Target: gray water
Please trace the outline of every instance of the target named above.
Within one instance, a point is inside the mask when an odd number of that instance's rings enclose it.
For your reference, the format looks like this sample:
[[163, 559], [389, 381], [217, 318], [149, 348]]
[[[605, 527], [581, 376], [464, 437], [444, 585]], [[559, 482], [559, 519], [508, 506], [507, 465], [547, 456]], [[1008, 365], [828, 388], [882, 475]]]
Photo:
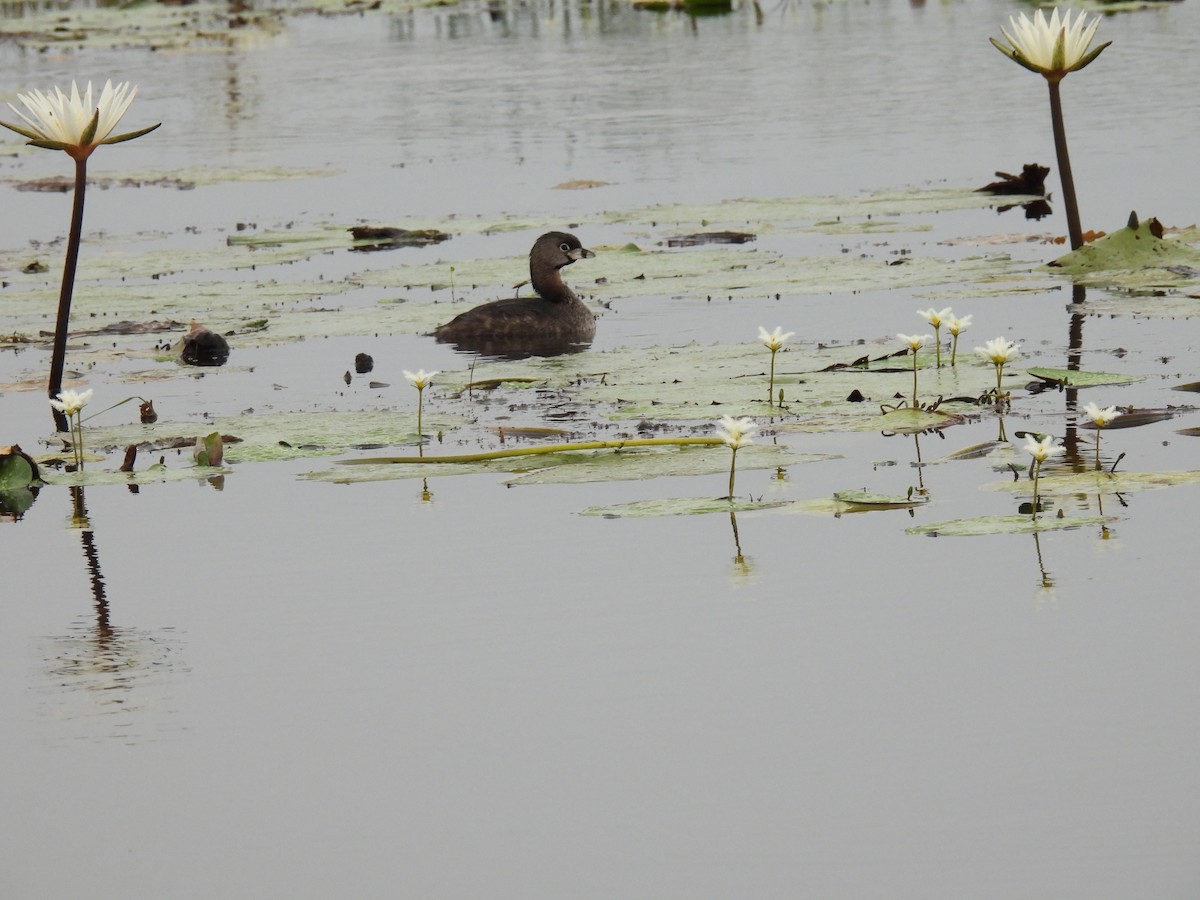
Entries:
[[[938, 509], [833, 518], [785, 513], [611, 521], [577, 515], [588, 505], [720, 492], [721, 477], [506, 489], [499, 474], [432, 478], [428, 502], [413, 480], [346, 487], [298, 480], [313, 461], [238, 466], [223, 482], [86, 489], [86, 530], [66, 488], [46, 489], [20, 522], [0, 524], [1, 894], [6, 897], [896, 897], [1185, 898], [1200, 894], [1197, 611], [1191, 565], [1194, 486], [1105, 500], [1114, 525], [1042, 534], [930, 540], [904, 534], [909, 523], [1015, 510], [985, 460], [922, 469]], [[406, 216], [535, 215], [549, 226], [644, 204], [844, 193], [907, 185], [974, 186], [1030, 161], [1054, 164], [1044, 86], [986, 44], [1018, 4], [976, 3], [793, 3], [702, 19], [594, 5], [462, 6], [397, 15], [287, 16], [282, 34], [240, 49], [39, 51], [0, 43], [0, 97], [81, 77], [130, 79], [142, 86], [128, 123], [165, 122], [158, 134], [94, 156], [93, 175], [217, 165], [332, 169], [335, 173], [297, 181], [90, 193], [87, 227], [94, 235], [161, 230], [171, 241], [219, 244], [243, 220], [267, 227], [330, 221], [401, 223]], [[1117, 229], [1132, 208], [1177, 226], [1196, 220], [1198, 7], [1176, 4], [1103, 20], [1104, 55], [1063, 87], [1085, 228]], [[596, 349], [718, 340], [780, 322], [806, 339], [848, 340], [911, 330], [923, 298], [901, 291], [707, 305], [682, 297], [623, 302], [601, 319]], [[295, 407], [410, 403], [406, 395], [341, 396], [344, 361], [364, 349], [388, 368], [462, 368], [463, 360], [422, 336], [365, 336], [290, 347], [236, 348], [241, 369], [160, 388], [195, 418], [266, 401]], [[1106, 401], [1157, 406], [1187, 402], [1169, 386], [1195, 379], [1196, 319], [1089, 318], [1084, 363], [1151, 376]], [[822, 464], [739, 475], [740, 490], [798, 498], [866, 484], [899, 491], [913, 480], [914, 439], [873, 433], [783, 436], [805, 451], [842, 454]], [[979, 300], [1025, 343], [1031, 364], [1061, 365], [1069, 326], [1063, 298], [1034, 294]], [[16, 249], [61, 238], [68, 200], [13, 190], [1, 186], [0, 247]], [[1195, 416], [1107, 434], [1142, 469], [1195, 469]], [[957, 233], [1065, 232], [1058, 206], [1038, 224], [985, 211], [944, 216], [918, 253]], [[0, 393], [0, 443], [37, 447], [50, 425], [38, 390]], [[414, 260], [523, 254], [529, 231], [458, 237]], [[923, 459], [996, 436], [991, 419], [921, 440]], [[6, 180], [63, 173], [59, 153], [0, 159]], [[363, 263], [342, 252], [312, 262], [333, 278]], [[0, 352], [0, 382], [41, 362]], [[586, 235], [589, 245], [633, 237], [611, 224]], [[576, 177], [613, 182], [593, 191], [552, 190]], [[761, 243], [798, 251], [796, 236], [764, 236]]]

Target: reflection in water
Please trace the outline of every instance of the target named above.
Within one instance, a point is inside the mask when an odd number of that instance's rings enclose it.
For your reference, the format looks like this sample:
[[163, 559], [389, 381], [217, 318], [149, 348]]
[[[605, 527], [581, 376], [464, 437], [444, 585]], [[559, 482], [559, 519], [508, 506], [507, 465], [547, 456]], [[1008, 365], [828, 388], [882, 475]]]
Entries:
[[1042, 551], [1040, 544], [1040, 533], [1035, 530], [1032, 535], [1034, 540], [1036, 554], [1040, 575], [1040, 582], [1039, 587], [1044, 591], [1049, 591], [1053, 589], [1056, 584], [1052, 575], [1047, 569], [1044, 562]]
[[72, 502], [71, 526], [79, 531], [91, 589], [93, 614], [76, 619], [67, 634], [48, 638], [44, 654], [46, 679], [43, 687], [45, 712], [62, 726], [63, 736], [75, 740], [120, 740], [129, 744], [160, 738], [168, 722], [169, 700], [164, 690], [186, 670], [179, 661], [179, 647], [168, 631], [151, 632], [113, 625], [97, 544], [86, 505], [84, 487], [70, 487]]
[[730, 519], [735, 548], [735, 554], [732, 560], [731, 575], [731, 580], [734, 585], [747, 584], [753, 581], [753, 567], [752, 558], [745, 556], [741, 546], [735, 510], [730, 509]]

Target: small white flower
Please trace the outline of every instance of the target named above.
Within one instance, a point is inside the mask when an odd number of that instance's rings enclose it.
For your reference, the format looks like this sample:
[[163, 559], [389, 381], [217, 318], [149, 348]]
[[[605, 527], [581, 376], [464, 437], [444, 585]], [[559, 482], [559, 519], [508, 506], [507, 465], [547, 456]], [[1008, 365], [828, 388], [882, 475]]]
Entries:
[[1084, 406], [1084, 412], [1091, 421], [1099, 428], [1107, 427], [1115, 418], [1119, 417], [1122, 413], [1117, 410], [1115, 406], [1111, 406], [1101, 410], [1095, 403], [1089, 403]]
[[909, 335], [898, 333], [897, 338], [904, 342], [912, 352], [916, 353], [928, 341], [932, 339], [932, 335]]
[[966, 330], [971, 325], [972, 315], [967, 315], [960, 318], [952, 315], [946, 319], [945, 323], [950, 334], [957, 337], [961, 332]]
[[975, 351], [985, 359], [998, 366], [1011, 361], [1019, 356], [1019, 345], [1006, 340], [1002, 336], [986, 342], [985, 347], [976, 347]]
[[123, 82], [114, 87], [111, 80], [106, 82], [98, 100], [93, 103], [93, 90], [90, 80], [83, 94], [73, 80], [69, 96], [57, 87], [46, 94], [36, 90], [26, 94], [18, 94], [18, 98], [26, 108], [24, 112], [9, 104], [10, 108], [22, 119], [23, 125], [0, 122], [4, 126], [26, 137], [32, 145], [49, 149], [64, 150], [75, 159], [85, 159], [99, 145], [121, 142], [141, 136], [157, 128], [159, 124], [137, 131], [115, 136], [110, 135], [137, 95], [137, 88], [128, 82]]
[[419, 390], [423, 390], [430, 382], [433, 376], [440, 374], [440, 371], [425, 372], [422, 368], [415, 373], [403, 369], [403, 376]]
[[1047, 20], [1042, 9], [1035, 10], [1032, 19], [1023, 13], [1010, 18], [1011, 32], [1001, 29], [1010, 46], [1005, 46], [995, 38], [989, 38], [994, 46], [1017, 63], [1054, 81], [1058, 81], [1068, 73], [1079, 70], [1091, 63], [1111, 42], [1107, 42], [1089, 51], [1090, 45], [1100, 22], [1099, 16], [1088, 22], [1085, 14], [1080, 11], [1072, 22], [1072, 11], [1068, 10], [1062, 18], [1057, 7]]
[[750, 436], [759, 426], [750, 418], [735, 419], [729, 416], [725, 416], [714, 425], [717, 432], [717, 436], [723, 440], [725, 444], [735, 450], [753, 443]]
[[68, 416], [75, 416], [89, 402], [93, 395], [93, 390], [89, 389], [82, 392], [67, 390], [60, 392], [57, 399], [52, 399], [48, 401], [52, 407]]
[[1039, 464], [1044, 462], [1048, 459], [1065, 453], [1067, 448], [1053, 445], [1054, 437], [1048, 434], [1039, 441], [1032, 435], [1027, 435], [1024, 448]]
[[932, 308], [922, 311], [918, 309], [917, 314], [926, 320], [935, 329], [940, 327], [951, 315], [952, 311], [952, 307], [948, 307], [938, 312]]
[[759, 331], [758, 338], [767, 348], [773, 352], [778, 351], [783, 345], [796, 332], [781, 333], [781, 326], [777, 326], [772, 332], [768, 332], [765, 328], [759, 325]]

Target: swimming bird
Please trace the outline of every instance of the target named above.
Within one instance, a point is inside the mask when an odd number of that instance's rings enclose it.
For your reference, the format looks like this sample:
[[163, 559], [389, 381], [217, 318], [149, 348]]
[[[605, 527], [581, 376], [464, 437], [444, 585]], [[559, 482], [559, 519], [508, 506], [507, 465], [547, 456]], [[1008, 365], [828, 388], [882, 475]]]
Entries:
[[562, 279], [561, 270], [580, 259], [593, 258], [595, 254], [583, 246], [577, 237], [569, 233], [554, 231], [542, 235], [535, 242], [530, 253], [530, 279], [537, 296], [506, 298], [474, 307], [435, 329], [433, 334], [439, 342], [454, 344], [458, 349], [475, 351], [491, 355], [518, 357], [533, 355], [548, 356], [586, 349], [595, 335], [595, 316]]

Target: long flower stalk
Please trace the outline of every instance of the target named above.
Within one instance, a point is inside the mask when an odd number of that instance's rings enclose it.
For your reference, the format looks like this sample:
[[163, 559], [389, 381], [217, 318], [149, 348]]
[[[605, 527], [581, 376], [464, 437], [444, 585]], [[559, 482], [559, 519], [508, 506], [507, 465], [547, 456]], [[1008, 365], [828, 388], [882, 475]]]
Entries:
[[434, 463], [469, 463], [532, 455], [555, 454], [565, 452], [657, 446], [687, 446], [691, 445], [718, 446], [727, 442], [721, 437], [678, 437], [674, 438], [651, 438], [603, 441], [570, 442], [532, 447], [523, 447], [475, 453], [424, 457], [418, 456], [370, 457], [339, 460], [339, 464], [352, 465]]
[[[8, 104], [21, 120], [21, 124], [0, 121], [0, 125], [26, 137], [30, 145], [46, 149], [63, 151], [75, 161], [75, 180], [72, 213], [62, 279], [48, 384], [48, 394], [52, 402], [61, 394], [71, 305], [82, 232], [88, 157], [101, 145], [123, 142], [142, 136], [158, 128], [158, 124], [137, 131], [116, 135], [111, 134], [137, 94], [137, 88], [126, 82], [114, 87], [109, 80], [94, 103], [92, 86], [90, 81], [82, 95], [74, 81], [69, 95], [57, 88], [44, 94], [40, 91], [17, 95], [26, 110]], [[69, 431], [69, 417], [57, 407], [53, 407], [53, 415], [57, 431]]]

